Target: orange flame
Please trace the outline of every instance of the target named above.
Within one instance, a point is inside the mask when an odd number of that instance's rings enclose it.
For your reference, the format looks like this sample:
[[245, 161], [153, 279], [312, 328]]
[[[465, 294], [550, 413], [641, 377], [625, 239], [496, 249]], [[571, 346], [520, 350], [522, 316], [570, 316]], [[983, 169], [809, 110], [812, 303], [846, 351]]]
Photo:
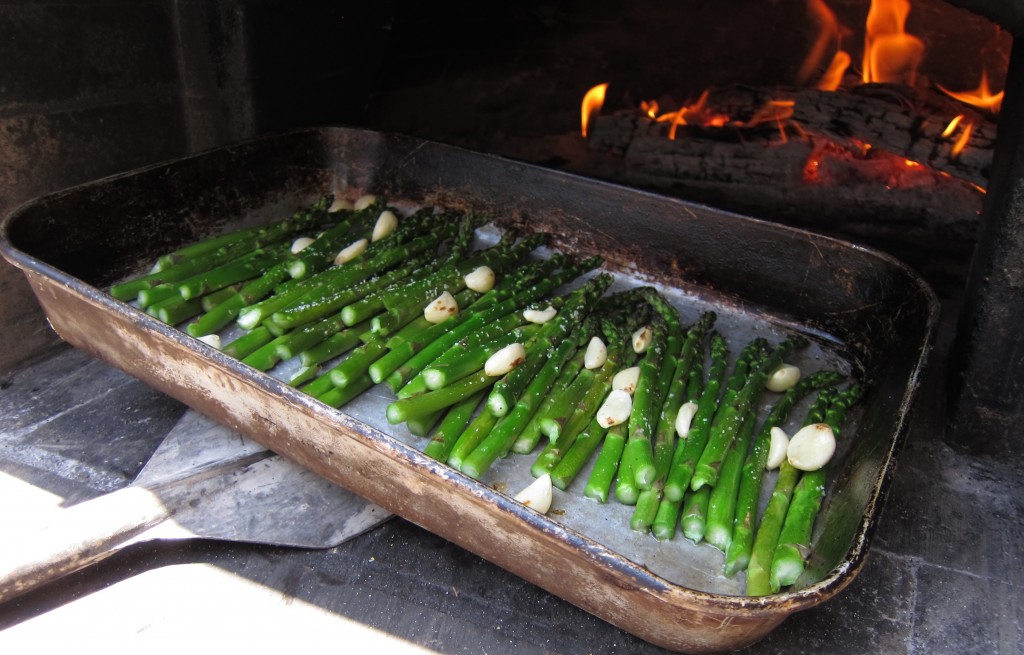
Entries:
[[788, 120], [794, 114], [795, 100], [771, 100], [764, 104], [750, 119], [743, 123], [744, 126], [751, 127], [769, 122], [775, 122], [780, 133], [782, 142], [787, 143], [788, 139], [785, 128]]
[[906, 83], [913, 86], [917, 66], [924, 54], [924, 43], [919, 39], [905, 32], [906, 19], [910, 9], [910, 0], [872, 0], [865, 27], [866, 31], [863, 64], [863, 83]]
[[586, 138], [588, 134], [588, 127], [594, 117], [598, 115], [604, 103], [608, 83], [604, 83], [593, 87], [586, 93], [583, 99], [581, 107], [581, 132], [583, 137]]
[[941, 91], [954, 98], [969, 105], [989, 110], [995, 113], [999, 112], [1004, 94], [1003, 90], [994, 95], [990, 89], [987, 74], [984, 70], [981, 76], [981, 80], [977, 89], [963, 92], [953, 92], [940, 85], [936, 85]]
[[831, 64], [817, 84], [815, 88], [825, 91], [834, 91], [838, 89], [842, 83], [843, 77], [851, 62], [851, 57], [847, 52], [840, 50], [834, 56]]
[[824, 0], [807, 0], [807, 6], [809, 14], [819, 25], [818, 34], [812, 46], [797, 75], [797, 81], [802, 84], [808, 82], [821, 63], [829, 46], [833, 40], [838, 39], [840, 32], [839, 24], [834, 14], [825, 3]]
[[973, 128], [973, 123], [968, 123], [961, 134], [954, 143], [950, 155], [955, 158], [959, 156], [966, 146], [970, 138]]
[[947, 138], [951, 136], [963, 118], [962, 114], [953, 118], [941, 134], [941, 138]]
[[641, 103], [641, 109], [657, 122], [670, 122], [669, 137], [671, 141], [675, 139], [677, 128], [681, 125], [695, 125], [721, 127], [729, 121], [729, 116], [708, 110], [706, 104], [709, 94], [709, 90], [705, 89], [696, 102], [687, 105], [674, 112], [667, 112], [658, 116], [657, 112], [658, 106], [656, 101], [646, 101]]

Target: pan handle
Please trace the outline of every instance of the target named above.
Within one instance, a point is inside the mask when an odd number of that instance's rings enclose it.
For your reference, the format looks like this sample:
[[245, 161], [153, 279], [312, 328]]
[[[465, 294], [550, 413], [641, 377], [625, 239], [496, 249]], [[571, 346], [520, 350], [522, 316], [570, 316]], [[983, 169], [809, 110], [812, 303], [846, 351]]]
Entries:
[[4, 601], [88, 565], [114, 553], [136, 536], [166, 520], [171, 512], [153, 491], [144, 487], [130, 486], [65, 509], [57, 510], [56, 520], [41, 525], [16, 536], [12, 535], [0, 545], [0, 601]]

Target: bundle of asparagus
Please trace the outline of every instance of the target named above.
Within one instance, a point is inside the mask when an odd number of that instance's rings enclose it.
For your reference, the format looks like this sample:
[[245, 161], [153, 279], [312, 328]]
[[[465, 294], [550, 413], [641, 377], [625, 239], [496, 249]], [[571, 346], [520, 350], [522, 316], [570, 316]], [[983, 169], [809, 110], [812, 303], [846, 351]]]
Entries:
[[[543, 512], [550, 506], [553, 487], [566, 491], [592, 462], [583, 493], [604, 504], [610, 496], [635, 507], [630, 527], [669, 541], [679, 529], [694, 542], [704, 540], [726, 553], [725, 575], [746, 571], [749, 595], [775, 592], [797, 580], [809, 551], [811, 529], [822, 500], [826, 460], [808, 438], [795, 434], [759, 526], [756, 518], [766, 468], [777, 465], [781, 428], [793, 407], [813, 390], [822, 390], [807, 416], [807, 425], [838, 434], [846, 412], [863, 391], [858, 384], [837, 392], [842, 375], [825, 370], [803, 378], [786, 358], [808, 345], [805, 337], [791, 336], [773, 347], [760, 337], [745, 345], [728, 372], [730, 356], [724, 337], [714, 331], [715, 312], [705, 312], [685, 329], [679, 312], [652, 286], [608, 294], [612, 276], [595, 272], [601, 259], [576, 260], [559, 253], [540, 260], [529, 255], [547, 241], [544, 234], [517, 239], [507, 235], [489, 247], [475, 247], [474, 235], [487, 218], [426, 208], [406, 215], [372, 195], [349, 203], [326, 196], [283, 221], [208, 239], [160, 257], [150, 272], [109, 289], [113, 297], [128, 301], [264, 372], [287, 360], [300, 365], [287, 381], [326, 404], [339, 408], [375, 384], [386, 384], [396, 396], [386, 409], [386, 420], [426, 439], [424, 452], [472, 477], [481, 478], [500, 457], [538, 452], [530, 471], [538, 480], [518, 497]], [[756, 430], [765, 393], [782, 394]]]

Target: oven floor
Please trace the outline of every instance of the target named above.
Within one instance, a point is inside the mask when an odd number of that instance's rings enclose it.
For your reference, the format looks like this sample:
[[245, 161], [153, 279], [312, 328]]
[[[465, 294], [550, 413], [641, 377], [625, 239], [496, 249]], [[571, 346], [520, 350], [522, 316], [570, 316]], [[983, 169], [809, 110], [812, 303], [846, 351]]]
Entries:
[[[324, 551], [254, 546], [202, 540], [138, 544], [60, 581], [0, 605], [0, 650], [17, 653], [85, 643], [102, 637], [105, 652], [138, 651], [139, 647], [219, 643], [238, 645], [255, 632], [262, 647], [335, 642], [388, 652], [499, 653], [656, 653], [661, 651], [404, 520], [395, 519], [339, 547]], [[986, 456], [963, 456], [942, 441], [942, 371], [954, 311], [947, 305], [942, 330], [915, 407], [913, 422], [884, 515], [863, 571], [846, 590], [824, 605], [793, 616], [748, 653], [1024, 653], [1024, 475], [1024, 448]], [[77, 351], [65, 348], [50, 358], [0, 378], [0, 521], [33, 506], [76, 503], [128, 485], [185, 407]], [[4, 539], [17, 538], [9, 520], [4, 522]]]

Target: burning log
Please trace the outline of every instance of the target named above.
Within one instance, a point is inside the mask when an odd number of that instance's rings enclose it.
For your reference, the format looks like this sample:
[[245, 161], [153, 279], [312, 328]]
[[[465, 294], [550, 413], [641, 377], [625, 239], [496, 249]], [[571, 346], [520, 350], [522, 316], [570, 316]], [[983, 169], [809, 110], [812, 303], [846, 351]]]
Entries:
[[[844, 235], [854, 235], [878, 244], [912, 244], [947, 250], [950, 244], [970, 244], [974, 238], [993, 144], [984, 140], [991, 129], [985, 122], [972, 136], [978, 144], [968, 157], [950, 156], [951, 145], [932, 135], [928, 122], [892, 101], [850, 93], [803, 92], [813, 99], [803, 111], [798, 97], [790, 120], [747, 125], [736, 122], [719, 126], [675, 125], [675, 139], [669, 139], [670, 124], [660, 123], [636, 110], [595, 117], [588, 141], [589, 152], [618, 159], [621, 167], [612, 179], [767, 218]], [[715, 104], [714, 94], [708, 104], [718, 111], [730, 111], [733, 116], [753, 116], [752, 107], [769, 92], [734, 87], [728, 95], [732, 103]], [[904, 145], [869, 148], [852, 134], [866, 131], [878, 143]], [[908, 153], [929, 152], [928, 165], [910, 159]], [[857, 118], [857, 108], [866, 104], [870, 108]], [[844, 99], [854, 105], [843, 107]]]
[[[625, 155], [627, 168], [638, 168], [653, 174], [680, 175], [685, 179], [739, 179], [767, 175], [776, 182], [814, 182], [815, 153], [846, 153], [847, 159], [863, 161], [867, 178], [877, 178], [878, 160], [893, 156], [904, 161], [903, 169], [924, 166], [982, 187], [986, 186], [996, 133], [995, 123], [962, 105], [952, 112], [955, 102], [939, 96], [922, 101], [908, 88], [886, 85], [860, 85], [850, 90], [824, 91], [808, 88], [783, 90], [733, 85], [710, 93], [701, 109], [714, 114], [732, 117], [722, 125], [708, 126], [657, 122], [637, 109], [596, 118], [588, 144], [592, 150]], [[787, 118], [751, 123], [758, 110], [783, 97], [788, 101]], [[798, 167], [799, 175], [774, 169], [780, 162]], [[685, 161], [697, 157], [702, 167], [693, 170]]]

